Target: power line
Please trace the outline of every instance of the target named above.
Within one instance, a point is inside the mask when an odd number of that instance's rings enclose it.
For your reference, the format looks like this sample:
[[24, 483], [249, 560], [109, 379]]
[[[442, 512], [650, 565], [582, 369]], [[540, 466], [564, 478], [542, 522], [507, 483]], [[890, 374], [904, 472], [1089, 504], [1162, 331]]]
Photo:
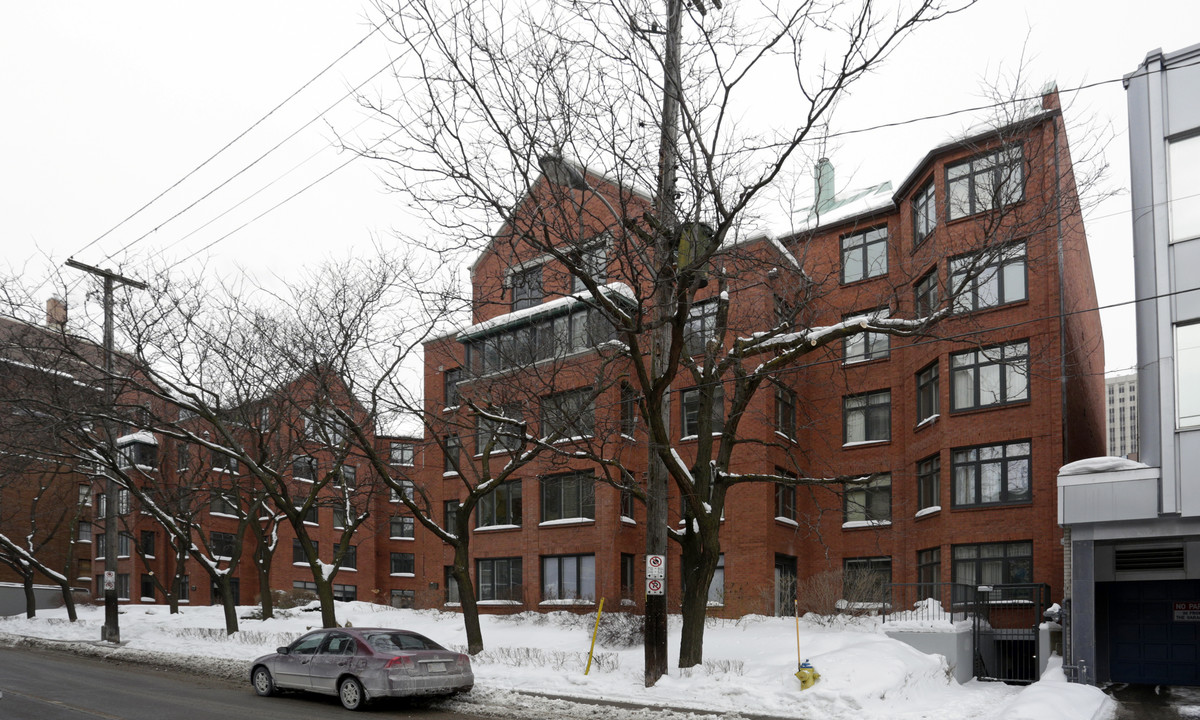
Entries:
[[124, 219], [74, 253], [72, 257], [90, 248], [145, 210], [208, 164], [239, 140], [257, 127], [303, 91], [371, 37], [400, 12], [399, 8], [398, 10], [372, 29], [369, 33], [340, 55], [308, 81], [247, 128], [193, 169]]

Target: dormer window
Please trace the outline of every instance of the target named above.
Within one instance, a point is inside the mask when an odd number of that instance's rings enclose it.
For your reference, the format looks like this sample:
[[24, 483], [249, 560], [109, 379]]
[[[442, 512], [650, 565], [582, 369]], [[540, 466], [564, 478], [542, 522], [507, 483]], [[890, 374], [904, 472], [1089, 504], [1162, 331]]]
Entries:
[[136, 466], [147, 468], [157, 468], [157, 440], [152, 434], [145, 432], [140, 432], [118, 438], [117, 443], [120, 454], [122, 467]]

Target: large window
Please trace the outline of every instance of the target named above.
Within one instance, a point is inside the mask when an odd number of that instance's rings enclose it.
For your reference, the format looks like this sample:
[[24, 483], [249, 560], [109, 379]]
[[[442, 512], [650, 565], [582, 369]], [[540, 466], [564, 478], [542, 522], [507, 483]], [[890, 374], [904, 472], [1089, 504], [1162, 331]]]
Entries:
[[595, 588], [595, 555], [569, 555], [569, 556], [542, 557], [542, 579], [543, 601], [561, 600], [592, 600], [596, 597]]
[[934, 182], [930, 180], [913, 198], [912, 203], [914, 226], [914, 244], [920, 244], [932, 233], [937, 223], [937, 219]]
[[1031, 444], [1028, 440], [1010, 443], [952, 450], [953, 496], [953, 506], [967, 506], [1009, 503], [1026, 503], [1032, 500], [1030, 479], [1031, 457]]
[[[699, 436], [700, 430], [700, 407], [702, 396], [700, 388], [690, 388], [681, 391], [681, 423], [682, 437], [686, 438]], [[723, 431], [724, 408], [723, 393], [723, 385], [718, 384], [712, 386], [711, 432], [715, 434]]]
[[[890, 350], [890, 337], [887, 333], [862, 332], [848, 336], [844, 340], [844, 362], [848, 364], [880, 359], [888, 357]], [[887, 307], [881, 309], [858, 312], [845, 316], [842, 320], [847, 320], [853, 317], [868, 315], [875, 319], [887, 319], [891, 313]]]
[[1170, 229], [1170, 237], [1172, 242], [1200, 236], [1200, 134], [1187, 138], [1171, 142], [1168, 146], [1168, 186]]
[[876, 474], [872, 479], [861, 483], [846, 483], [844, 493], [844, 523], [882, 523], [891, 521], [891, 474]]
[[891, 412], [890, 390], [885, 390], [844, 397], [844, 444], [883, 441], [890, 440]]
[[688, 319], [684, 328], [684, 336], [687, 352], [691, 355], [698, 355], [704, 353], [708, 342], [717, 340], [717, 328], [716, 324], [718, 304], [716, 300], [695, 303], [690, 307]]
[[490, 408], [488, 411], [491, 416], [501, 416], [512, 421], [501, 420], [481, 415], [476, 415], [476, 454], [515, 450], [523, 440], [522, 410], [520, 404], [510, 403], [498, 408]]
[[888, 233], [885, 226], [843, 236], [841, 240], [842, 282], [849, 283], [868, 278], [885, 275], [888, 271], [887, 246]]
[[[298, 538], [294, 538], [292, 543], [293, 553], [293, 564], [307, 564], [308, 560], [304, 552], [301, 542]], [[314, 555], [319, 558], [319, 543], [316, 541], [310, 541], [313, 548]]]
[[594, 493], [595, 479], [591, 473], [571, 473], [541, 479], [541, 522], [575, 519], [595, 519], [595, 500]]
[[402, 497], [412, 501], [415, 497], [415, 485], [412, 480], [399, 479], [395, 481], [400, 487], [399, 491], [394, 487], [390, 488], [390, 502], [395, 502], [397, 503], [402, 501]]
[[954, 354], [950, 356], [952, 410], [975, 409], [1029, 400], [1029, 346], [1027, 341], [1017, 342]]
[[1175, 329], [1176, 353], [1175, 361], [1177, 374], [1176, 383], [1178, 402], [1178, 427], [1190, 427], [1200, 425], [1200, 323], [1184, 325], [1177, 325]]
[[797, 400], [795, 391], [781, 385], [776, 385], [774, 394], [775, 398], [775, 430], [788, 438], [795, 439], [797, 426]]
[[306, 456], [293, 456], [292, 469], [294, 479], [308, 482], [312, 482], [316, 480], [318, 476], [318, 463], [316, 457]]
[[456, 473], [458, 469], [461, 446], [461, 440], [457, 433], [443, 437], [444, 447], [443, 451], [444, 457], [444, 473]]
[[[344, 550], [341, 567], [344, 569], [357, 569], [357, 547], [354, 545], [345, 545]], [[343, 548], [342, 543], [334, 543], [333, 550], [335, 559], [340, 552], [342, 552]]]
[[1026, 246], [1024, 242], [1017, 242], [1005, 246], [951, 259], [949, 292], [953, 294], [953, 307], [955, 312], [964, 313], [1021, 301], [1027, 299], [1027, 287]]
[[917, 422], [920, 423], [933, 417], [939, 413], [939, 364], [937, 360], [917, 373], [916, 377], [917, 399]]
[[781, 483], [775, 483], [775, 515], [776, 519], [782, 519], [792, 521], [796, 521], [796, 490], [795, 486]]
[[938, 309], [939, 294], [937, 269], [936, 267], [921, 278], [914, 287], [914, 299], [916, 315], [924, 317], [931, 314]]
[[591, 437], [594, 433], [594, 401], [591, 388], [583, 388], [559, 393], [542, 398], [541, 407], [542, 436], [546, 438], [578, 438]]
[[615, 337], [615, 330], [599, 311], [592, 311], [581, 304], [565, 314], [543, 318], [466, 342], [467, 365], [474, 374], [484, 374], [525, 367], [537, 362], [591, 349]]
[[939, 586], [941, 573], [940, 546], [918, 551], [917, 556], [918, 597], [922, 599], [931, 598], [940, 599]]
[[919, 510], [940, 506], [940, 455], [934, 455], [917, 463], [917, 474], [918, 506]]
[[1170, 142], [1168, 146], [1168, 186], [1170, 229], [1170, 238], [1172, 242], [1200, 236], [1200, 135], [1194, 135], [1184, 139]]
[[953, 546], [953, 582], [973, 586], [1033, 582], [1032, 541], [1017, 541]]
[[415, 465], [415, 447], [413, 443], [409, 442], [394, 442], [390, 442], [390, 461], [391, 465], [410, 467]]
[[457, 407], [460, 403], [460, 398], [458, 386], [462, 378], [462, 371], [460, 368], [446, 369], [443, 375], [444, 407], [449, 408]]
[[390, 552], [390, 574], [395, 575], [415, 575], [415, 554], [411, 553]]
[[542, 281], [543, 269], [541, 265], [513, 272], [510, 277], [512, 304], [512, 310], [516, 311], [535, 306], [541, 303], [543, 298], [543, 290]]
[[[482, 559], [476, 560], [476, 577], [480, 601], [495, 601], [522, 602], [522, 559], [518, 557], [506, 558]], [[457, 601], [457, 586], [455, 583], [454, 592], [455, 600], [447, 599], [448, 603]], [[453, 577], [448, 577], [447, 587], [448, 591]]]
[[480, 498], [476, 507], [476, 527], [503, 526], [520, 526], [522, 522], [522, 484], [519, 480], [499, 484], [493, 491]]
[[411, 539], [415, 537], [415, 521], [413, 517], [409, 516], [393, 516], [390, 520], [390, 531], [389, 536], [393, 539]]
[[[607, 243], [603, 240], [587, 244], [574, 254], [575, 260], [581, 273], [590, 277], [598, 285], [604, 284], [606, 277], [608, 254]], [[572, 293], [584, 292], [587, 288], [581, 277], [572, 275]]]
[[212, 531], [210, 535], [209, 549], [212, 555], [216, 559], [231, 559], [233, 555], [237, 540], [236, 536], [231, 533]]
[[843, 598], [853, 606], [859, 603], [879, 603], [888, 601], [889, 586], [891, 582], [891, 557], [868, 557], [866, 558], [848, 558], [844, 560], [843, 571]]
[[1006, 205], [1022, 199], [1024, 186], [1024, 168], [1022, 147], [1018, 144], [1011, 144], [994, 151], [982, 154], [963, 162], [947, 166], [946, 171], [947, 203], [947, 219], [952, 220]]
[[637, 427], [638, 411], [638, 395], [632, 386], [622, 381], [620, 388], [620, 412], [621, 434], [629, 437], [633, 437]]

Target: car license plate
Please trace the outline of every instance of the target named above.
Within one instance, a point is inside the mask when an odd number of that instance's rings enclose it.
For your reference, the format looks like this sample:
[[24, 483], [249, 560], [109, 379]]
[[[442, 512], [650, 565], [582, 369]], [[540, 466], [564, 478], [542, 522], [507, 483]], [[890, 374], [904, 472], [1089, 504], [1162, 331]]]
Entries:
[[446, 671], [445, 664], [442, 662], [431, 662], [427, 664], [427, 673], [441, 673]]

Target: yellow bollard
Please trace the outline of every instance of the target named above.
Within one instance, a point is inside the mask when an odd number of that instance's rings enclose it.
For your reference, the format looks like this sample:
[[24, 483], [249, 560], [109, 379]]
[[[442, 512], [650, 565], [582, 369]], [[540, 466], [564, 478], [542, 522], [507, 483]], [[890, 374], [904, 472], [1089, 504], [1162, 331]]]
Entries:
[[795, 675], [800, 680], [802, 691], [811, 687], [820, 679], [819, 672], [806, 660], [800, 666], [799, 670]]
[[596, 637], [598, 631], [598, 627], [603, 609], [604, 602], [604, 598], [601, 597], [597, 613], [592, 640], [587, 663], [585, 670], [585, 675], [589, 675]]

